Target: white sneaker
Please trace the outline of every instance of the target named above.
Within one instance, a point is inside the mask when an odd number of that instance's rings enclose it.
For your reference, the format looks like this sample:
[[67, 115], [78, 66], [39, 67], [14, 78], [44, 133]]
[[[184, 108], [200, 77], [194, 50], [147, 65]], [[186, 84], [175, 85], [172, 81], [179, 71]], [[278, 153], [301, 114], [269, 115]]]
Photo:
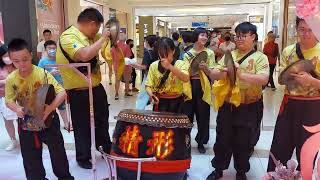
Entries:
[[16, 148], [18, 144], [17, 140], [12, 140], [10, 144], [9, 144], [5, 150], [7, 151], [11, 151], [15, 149]]

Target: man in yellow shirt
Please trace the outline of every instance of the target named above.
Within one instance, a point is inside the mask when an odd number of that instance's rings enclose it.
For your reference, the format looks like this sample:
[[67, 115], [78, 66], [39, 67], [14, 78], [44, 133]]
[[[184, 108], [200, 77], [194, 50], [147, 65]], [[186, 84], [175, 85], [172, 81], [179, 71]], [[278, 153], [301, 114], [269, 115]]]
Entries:
[[[60, 123], [59, 118], [55, 110], [65, 99], [67, 95], [63, 88], [54, 78], [50, 73], [39, 67], [32, 65], [32, 54], [26, 41], [22, 39], [13, 39], [8, 46], [8, 50], [10, 58], [17, 69], [8, 76], [6, 81], [5, 94], [6, 105], [18, 115], [18, 121], [19, 135], [21, 150], [26, 177], [29, 180], [44, 180], [46, 175], [42, 160], [42, 143], [46, 143], [49, 150], [54, 174], [60, 179], [75, 179], [70, 175], [68, 162], [64, 146], [64, 143], [62, 135], [60, 131]], [[45, 107], [43, 120], [47, 119], [48, 115], [54, 112], [53, 115], [52, 123], [49, 127], [44, 129], [33, 123], [36, 119], [35, 108], [35, 94], [37, 90], [42, 84], [53, 84], [56, 96], [52, 103]]]
[[[104, 43], [109, 40], [110, 32], [108, 28], [104, 29], [102, 36], [97, 34], [101, 25], [103, 22], [103, 17], [97, 9], [89, 8], [83, 11], [79, 14], [76, 26], [72, 26], [62, 33], [59, 39], [59, 45], [57, 51], [56, 58], [57, 64], [82, 63], [91, 63], [91, 74], [93, 89], [93, 100], [95, 124], [96, 142], [96, 147], [103, 146], [105, 152], [110, 153], [111, 143], [108, 131], [109, 126], [108, 122], [109, 114], [109, 107], [105, 90], [101, 83], [101, 75], [98, 60], [98, 53]], [[72, 69], [62, 68], [60, 70], [64, 85], [68, 92], [70, 102], [72, 122], [74, 131], [75, 144], [76, 150], [76, 159], [80, 167], [87, 169], [91, 169], [92, 165], [90, 161], [91, 157], [90, 148], [91, 143], [90, 132], [90, 119], [89, 102], [88, 98], [89, 94], [88, 85], [86, 81]], [[78, 68], [82, 73], [87, 74], [87, 68]]]
[[[189, 85], [189, 93], [188, 93], [189, 73], [188, 71], [189, 67], [189, 63], [181, 60], [176, 60], [174, 56], [175, 46], [173, 40], [166, 37], [160, 38], [159, 51], [161, 56], [159, 60], [154, 62], [150, 65], [148, 74], [146, 82], [145, 81], [146, 90], [150, 98], [154, 105], [154, 111], [162, 111], [178, 113], [182, 113], [182, 111], [184, 100], [184, 96], [190, 96], [186, 98], [191, 98], [191, 90]], [[167, 52], [167, 54], [161, 54], [161, 52]]]
[[[246, 180], [246, 172], [248, 172], [250, 168], [249, 157], [249, 151], [252, 145], [251, 144], [252, 136], [261, 122], [263, 113], [262, 90], [262, 86], [268, 82], [269, 73], [268, 58], [262, 53], [254, 50], [254, 44], [257, 34], [257, 27], [248, 22], [245, 22], [238, 25], [235, 30], [236, 34], [235, 38], [238, 49], [231, 52], [237, 68], [237, 76], [236, 85], [240, 90], [239, 94], [240, 98], [240, 104], [235, 105], [233, 104], [229, 95], [226, 96], [225, 101], [218, 111], [216, 133], [216, 140], [214, 148], [215, 157], [211, 160], [212, 165], [215, 169], [207, 178], [207, 180], [217, 180], [223, 176], [223, 170], [228, 169], [232, 155], [234, 159], [234, 166], [237, 172], [236, 176], [236, 180]], [[224, 61], [225, 55], [219, 62], [216, 69], [203, 68], [210, 76], [212, 80], [225, 80], [226, 76]], [[214, 82], [219, 84], [219, 81]], [[217, 96], [218, 92], [217, 93], [213, 95]]]
[[[198, 149], [200, 153], [205, 153], [206, 151], [204, 144], [207, 144], [209, 137], [210, 112], [210, 105], [212, 105], [211, 94], [211, 87], [210, 82], [207, 76], [201, 71], [200, 71], [199, 75], [192, 76], [190, 77], [192, 92], [192, 100], [187, 101], [185, 104], [184, 112], [189, 118], [192, 123], [194, 119], [194, 115], [196, 115], [196, 119], [198, 130], [198, 132], [195, 139], [198, 144]], [[215, 56], [214, 52], [210, 49], [206, 48], [205, 45], [207, 43], [208, 39], [206, 30], [203, 28], [198, 28], [193, 31], [193, 39], [194, 45], [192, 49], [185, 53], [184, 57], [184, 61], [190, 62], [196, 55], [203, 51], [207, 52], [208, 55], [207, 64], [210, 68], [213, 68], [215, 64]]]
[[[318, 109], [320, 105], [320, 80], [311, 76], [308, 72], [301, 72], [298, 74], [294, 74], [295, 79], [300, 85], [299, 87], [293, 90], [289, 90], [285, 87], [285, 94], [281, 105], [276, 123], [272, 144], [270, 150], [281, 163], [285, 164], [292, 156], [293, 150], [296, 149], [296, 156], [299, 163], [300, 163], [300, 156], [301, 148], [304, 143], [312, 134], [312, 133], [306, 131], [303, 126], [312, 126], [320, 124], [320, 113]], [[320, 44], [307, 24], [304, 20], [297, 17], [296, 24], [299, 42], [289, 46], [284, 49], [281, 57], [280, 68], [282, 70], [291, 64], [301, 59], [309, 60], [314, 59], [316, 65], [315, 74], [320, 78], [320, 66], [319, 62], [320, 52]], [[270, 157], [268, 167], [268, 171], [275, 171], [275, 165]], [[297, 168], [300, 169], [300, 164]]]

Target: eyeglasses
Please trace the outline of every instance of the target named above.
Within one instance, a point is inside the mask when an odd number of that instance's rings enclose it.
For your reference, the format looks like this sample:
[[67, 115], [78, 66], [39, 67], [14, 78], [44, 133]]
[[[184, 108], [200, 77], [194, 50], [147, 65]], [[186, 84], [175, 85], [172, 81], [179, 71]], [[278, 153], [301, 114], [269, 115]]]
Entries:
[[237, 41], [238, 40], [246, 40], [247, 38], [247, 37], [251, 36], [251, 34], [249, 35], [237, 35], [233, 38]]
[[298, 31], [300, 34], [304, 34], [304, 35], [308, 33], [309, 34], [313, 33], [312, 32], [312, 29], [299, 28]]

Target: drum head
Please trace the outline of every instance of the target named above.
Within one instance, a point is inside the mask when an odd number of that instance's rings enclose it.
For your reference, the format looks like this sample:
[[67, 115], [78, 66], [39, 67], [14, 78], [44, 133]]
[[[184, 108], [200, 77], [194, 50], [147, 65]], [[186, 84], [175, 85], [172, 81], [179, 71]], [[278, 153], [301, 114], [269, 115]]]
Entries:
[[55, 98], [55, 91], [53, 85], [49, 84], [45, 84], [38, 88], [37, 92], [36, 90], [35, 103], [35, 117], [40, 127], [46, 128], [50, 126], [53, 118], [53, 112], [49, 115], [45, 121], [42, 120], [44, 115], [45, 104], [46, 105], [50, 105], [53, 101]]
[[114, 19], [110, 19], [107, 23], [106, 26], [109, 27], [110, 31], [110, 36], [111, 44], [112, 46], [116, 44], [117, 42], [120, 30], [120, 28], [119, 21], [117, 19], [113, 18]]
[[192, 128], [193, 126], [189, 119], [187, 115], [165, 112], [157, 112], [146, 110], [141, 110], [125, 109], [120, 112], [115, 118], [116, 120], [121, 121], [136, 123], [143, 125], [146, 125], [156, 127], [177, 128]]
[[233, 58], [231, 52], [226, 52], [225, 55], [224, 62], [227, 68], [227, 74], [230, 81], [231, 86], [234, 86], [235, 85], [236, 77], [236, 70]]
[[208, 55], [206, 51], [202, 51], [193, 58], [190, 63], [190, 75], [193, 76], [198, 75], [199, 73], [199, 65], [201, 61], [202, 63], [202, 61], [206, 63], [208, 58]]
[[280, 85], [286, 85], [289, 90], [293, 90], [300, 86], [300, 85], [294, 78], [291, 74], [296, 74], [300, 72], [305, 72], [309, 73], [315, 77], [316, 76], [314, 72], [315, 68], [315, 65], [313, 61], [309, 60], [299, 60], [291, 64], [280, 73], [278, 80]]

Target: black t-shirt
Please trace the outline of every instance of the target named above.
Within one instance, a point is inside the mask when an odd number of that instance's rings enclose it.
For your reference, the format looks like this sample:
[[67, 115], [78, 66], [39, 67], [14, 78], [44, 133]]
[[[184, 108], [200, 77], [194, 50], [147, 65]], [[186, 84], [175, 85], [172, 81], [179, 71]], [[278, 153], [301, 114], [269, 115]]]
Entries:
[[155, 55], [153, 50], [150, 50], [144, 49], [144, 54], [142, 62], [142, 66], [143, 65], [147, 66], [147, 69], [142, 71], [142, 76], [143, 78], [146, 73], [147, 72], [148, 72], [149, 67], [153, 62], [157, 60], [156, 56]]

